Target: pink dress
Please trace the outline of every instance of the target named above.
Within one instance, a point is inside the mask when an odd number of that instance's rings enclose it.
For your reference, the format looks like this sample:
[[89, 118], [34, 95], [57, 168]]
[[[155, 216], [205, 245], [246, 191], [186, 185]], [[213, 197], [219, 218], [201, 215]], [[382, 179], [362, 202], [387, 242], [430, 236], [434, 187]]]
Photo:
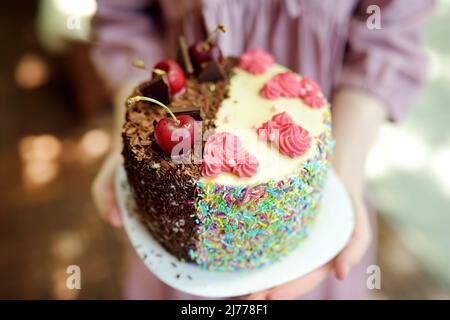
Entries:
[[[93, 22], [93, 35], [97, 45], [93, 48], [92, 59], [111, 90], [116, 90], [125, 82], [142, 80], [148, 78], [148, 71], [137, 70], [131, 66], [131, 60], [141, 58], [151, 67], [159, 60], [175, 56], [175, 40], [179, 34], [184, 34], [188, 42], [205, 38], [205, 30], [212, 30], [219, 22], [227, 26], [227, 33], [216, 38], [225, 55], [239, 55], [251, 48], [260, 48], [271, 52], [277, 62], [316, 80], [328, 98], [339, 87], [352, 87], [367, 91], [383, 101], [391, 120], [398, 120], [411, 105], [425, 76], [425, 60], [420, 48], [420, 37], [425, 21], [432, 11], [434, 0], [345, 0], [341, 1], [313, 0], [204, 0], [202, 6], [198, 5], [199, 1], [162, 0], [98, 0], [98, 11]], [[129, 249], [129, 270], [125, 288], [125, 297], [139, 299], [161, 299], [194, 298], [165, 286], [152, 275]], [[345, 282], [338, 282], [332, 276], [306, 298], [338, 299], [366, 297], [366, 267], [374, 262], [374, 247], [372, 247], [359, 267], [353, 270]], [[381, 13], [381, 29], [372, 29], [367, 26], [367, 20], [372, 13], [370, 5], [378, 5]]]

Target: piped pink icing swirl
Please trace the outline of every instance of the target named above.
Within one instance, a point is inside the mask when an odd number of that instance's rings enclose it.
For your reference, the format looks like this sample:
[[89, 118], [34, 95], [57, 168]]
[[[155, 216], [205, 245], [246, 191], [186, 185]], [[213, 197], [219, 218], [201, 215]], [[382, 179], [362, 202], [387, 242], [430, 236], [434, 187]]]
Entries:
[[202, 165], [202, 176], [211, 177], [216, 177], [223, 172], [229, 172], [241, 177], [252, 177], [257, 171], [259, 164], [256, 158], [248, 153], [243, 147], [238, 137], [228, 132], [222, 132], [212, 135], [207, 141], [205, 147]]
[[257, 133], [260, 138], [269, 142], [270, 143], [275, 143], [278, 139], [280, 132], [281, 126], [285, 124], [289, 124], [293, 122], [292, 118], [286, 112], [282, 112], [277, 114], [272, 117], [272, 119], [264, 123], [257, 129]]
[[310, 148], [311, 138], [308, 131], [295, 123], [289, 115], [285, 112], [272, 116], [272, 119], [262, 124], [262, 126], [257, 129], [257, 133], [260, 138], [278, 147], [280, 152], [292, 158], [303, 155]]
[[302, 98], [305, 104], [314, 109], [319, 109], [325, 104], [325, 100], [321, 94], [319, 85], [310, 78], [304, 77], [299, 81], [296, 74], [288, 71], [289, 72], [283, 72], [275, 75], [261, 88], [260, 93], [265, 99], [273, 100], [280, 97], [297, 98]]
[[244, 159], [239, 159], [236, 164], [232, 169], [232, 173], [240, 177], [250, 177], [254, 175], [257, 171], [257, 169], [259, 165], [258, 161], [255, 156], [252, 155], [244, 151], [243, 156], [239, 157]]
[[269, 82], [264, 85], [260, 92], [261, 96], [262, 96], [267, 99], [272, 100], [279, 98], [281, 95], [281, 89], [279, 85], [277, 83], [268, 81]]
[[304, 103], [314, 109], [319, 109], [325, 104], [325, 100], [322, 96], [318, 95], [313, 95], [309, 96], [306, 96], [304, 99]]
[[217, 177], [222, 171], [222, 166], [219, 164], [214, 163], [213, 161], [211, 162], [204, 160], [202, 164], [202, 166], [201, 170], [202, 176], [213, 177]]
[[320, 90], [320, 88], [318, 84], [313, 80], [307, 77], [303, 77], [299, 82], [300, 86], [300, 92], [299, 96], [303, 99], [308, 96], [313, 96], [319, 94]]
[[311, 139], [307, 130], [304, 129], [300, 126], [292, 123], [290, 124], [286, 124], [281, 127], [279, 138], [279, 144], [280, 152], [292, 158], [303, 155], [310, 147]]
[[277, 114], [272, 117], [272, 121], [280, 125], [289, 124], [294, 123], [293, 119], [289, 116], [287, 112], [283, 112]]
[[288, 71], [274, 75], [263, 87], [260, 92], [262, 96], [268, 99], [275, 99], [279, 97], [285, 97], [294, 98], [299, 97], [301, 88], [301, 86], [296, 74], [292, 72]]
[[274, 61], [272, 55], [260, 49], [252, 49], [240, 56], [239, 61], [239, 67], [244, 70], [250, 73], [255, 74], [263, 74], [267, 69], [273, 65]]

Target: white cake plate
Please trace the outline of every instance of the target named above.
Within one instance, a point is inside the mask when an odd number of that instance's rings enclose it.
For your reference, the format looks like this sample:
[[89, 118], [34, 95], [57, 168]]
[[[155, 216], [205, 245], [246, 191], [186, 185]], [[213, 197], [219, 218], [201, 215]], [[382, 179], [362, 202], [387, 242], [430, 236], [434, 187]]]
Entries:
[[181, 262], [163, 248], [151, 235], [139, 219], [133, 209], [133, 202], [130, 196], [129, 187], [124, 169], [120, 167], [116, 175], [116, 189], [120, 208], [123, 215], [125, 229], [132, 244], [147, 267], [162, 281], [174, 288], [194, 295], [215, 298], [233, 297], [240, 296], [277, 286], [307, 274], [333, 259], [345, 246], [349, 240], [354, 226], [354, 215], [351, 201], [342, 183], [333, 170], [330, 170], [325, 186], [321, 209], [315, 222], [309, 230], [309, 234], [294, 251], [274, 264], [259, 270], [231, 272], [208, 271], [192, 263]]

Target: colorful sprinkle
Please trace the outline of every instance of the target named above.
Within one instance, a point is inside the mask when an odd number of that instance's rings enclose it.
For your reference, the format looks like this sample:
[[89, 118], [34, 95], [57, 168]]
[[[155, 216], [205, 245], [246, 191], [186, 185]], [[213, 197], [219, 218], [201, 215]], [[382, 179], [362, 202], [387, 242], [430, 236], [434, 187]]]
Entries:
[[189, 253], [193, 260], [205, 269], [221, 271], [249, 270], [264, 267], [278, 260], [294, 249], [302, 239], [306, 237], [318, 211], [322, 193], [322, 185], [329, 166], [329, 161], [334, 143], [331, 136], [330, 112], [323, 112], [325, 122], [327, 130], [316, 138], [317, 151], [314, 157], [308, 160], [298, 174], [281, 181], [272, 180], [265, 183], [248, 186], [237, 187], [225, 185], [217, 185], [212, 182], [197, 181], [196, 190], [197, 239], [195, 248], [191, 249]]

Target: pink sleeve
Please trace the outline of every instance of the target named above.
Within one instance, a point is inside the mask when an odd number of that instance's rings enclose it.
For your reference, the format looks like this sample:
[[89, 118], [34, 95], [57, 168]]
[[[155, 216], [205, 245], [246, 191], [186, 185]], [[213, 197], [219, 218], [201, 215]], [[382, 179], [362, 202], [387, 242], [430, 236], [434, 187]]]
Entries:
[[[400, 119], [415, 100], [418, 91], [426, 75], [426, 61], [420, 45], [421, 39], [421, 32], [427, 19], [432, 12], [434, 1], [430, 0], [419, 0], [401, 1], [397, 0], [387, 1], [364, 0], [360, 2], [356, 8], [350, 26], [348, 42], [348, 50], [344, 58], [343, 70], [337, 82], [337, 87], [354, 87], [368, 91], [381, 99], [388, 110], [389, 119], [394, 121]], [[381, 29], [369, 29], [366, 22], [371, 13], [367, 13], [367, 7], [373, 4], [379, 5], [381, 14]]]
[[149, 0], [98, 0], [98, 9], [92, 23], [92, 30], [93, 38], [95, 43], [92, 50], [91, 57], [96, 68], [110, 90], [116, 90], [126, 82], [139, 81], [150, 77], [149, 71], [138, 69], [132, 66], [133, 59], [142, 59], [149, 68], [164, 56], [160, 26], [158, 26], [150, 14], [153, 1]]

